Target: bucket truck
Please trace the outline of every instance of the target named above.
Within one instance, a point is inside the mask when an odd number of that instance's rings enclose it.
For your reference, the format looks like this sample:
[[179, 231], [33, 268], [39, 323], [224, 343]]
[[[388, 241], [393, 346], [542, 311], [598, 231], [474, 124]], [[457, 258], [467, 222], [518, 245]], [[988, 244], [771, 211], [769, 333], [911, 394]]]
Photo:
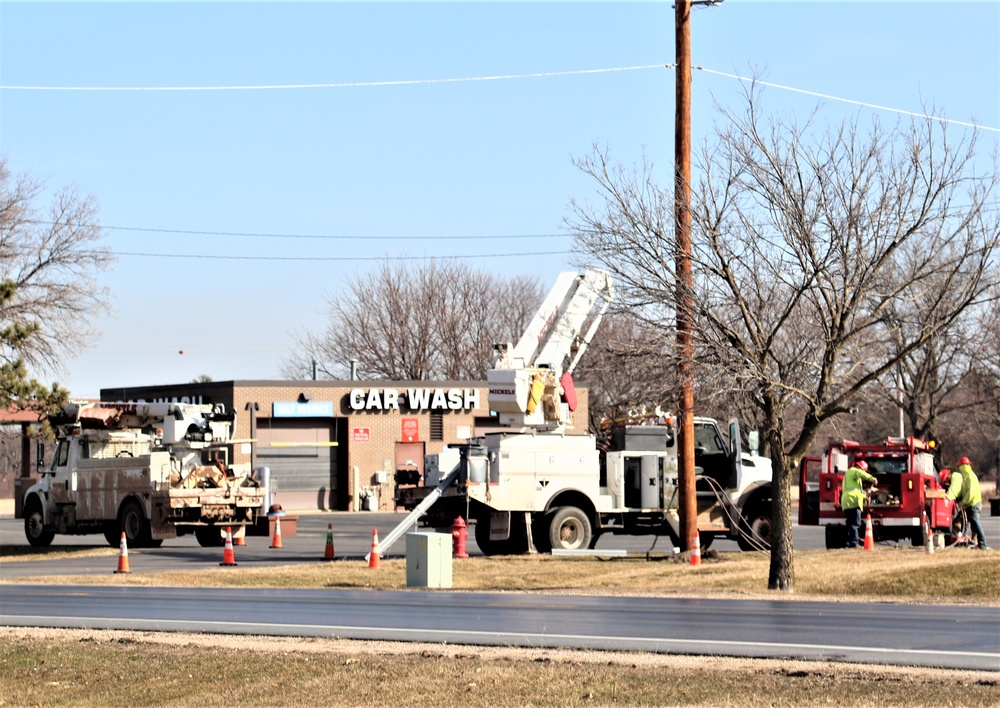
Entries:
[[[495, 344], [494, 368], [488, 373], [490, 407], [509, 430], [490, 433], [447, 451], [458, 460], [451, 474], [435, 487], [399, 487], [396, 504], [410, 510], [420, 508], [424, 525], [449, 528], [458, 515], [474, 523], [477, 546], [487, 555], [525, 553], [532, 543], [541, 552], [591, 549], [601, 534], [666, 535], [679, 545], [679, 518], [677, 510], [677, 439], [674, 416], [656, 410], [605, 422], [598, 434], [571, 433], [571, 411], [576, 407], [572, 374], [614, 296], [610, 275], [599, 270], [562, 273], [517, 345]], [[702, 549], [718, 536], [737, 540], [743, 549], [767, 547], [770, 533], [772, 468], [769, 459], [742, 450], [738, 423], [732, 422], [726, 435], [711, 418], [695, 418], [698, 524]]]

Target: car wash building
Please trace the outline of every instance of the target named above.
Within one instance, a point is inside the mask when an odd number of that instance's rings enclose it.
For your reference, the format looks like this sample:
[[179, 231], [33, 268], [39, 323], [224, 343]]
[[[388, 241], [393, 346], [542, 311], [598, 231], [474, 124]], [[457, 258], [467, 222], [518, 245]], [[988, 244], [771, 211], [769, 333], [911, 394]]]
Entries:
[[[489, 409], [487, 382], [297, 381], [255, 381], [251, 380], [101, 389], [101, 402], [172, 402], [207, 404], [220, 403], [237, 414], [232, 459], [234, 463], [250, 462], [254, 468], [267, 467], [270, 472], [271, 501], [287, 509], [354, 510], [394, 510], [395, 475], [423, 480], [426, 455], [440, 454], [449, 444], [460, 443], [500, 427]], [[587, 431], [587, 390], [577, 390], [578, 405], [572, 417], [577, 431]]]

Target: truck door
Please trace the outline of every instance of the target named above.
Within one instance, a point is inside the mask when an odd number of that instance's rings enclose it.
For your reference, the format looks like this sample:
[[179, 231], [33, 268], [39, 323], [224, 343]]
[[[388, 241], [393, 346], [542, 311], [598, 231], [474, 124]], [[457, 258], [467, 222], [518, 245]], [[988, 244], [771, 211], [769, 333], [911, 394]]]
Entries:
[[724, 488], [729, 489], [734, 489], [738, 487], [742, 476], [742, 444], [741, 433], [738, 421], [735, 418], [729, 421], [729, 433], [731, 464], [731, 475], [728, 484], [723, 484]]
[[731, 488], [736, 481], [732, 478], [736, 470], [730, 453], [727, 449], [720, 430], [717, 424], [713, 422], [695, 423], [695, 463], [698, 474], [709, 477], [715, 480], [724, 488]]
[[802, 459], [800, 466], [799, 495], [798, 506], [799, 511], [798, 522], [800, 526], [819, 524], [819, 474], [822, 467], [822, 458], [807, 457]]
[[70, 503], [75, 497], [77, 489], [77, 465], [79, 445], [79, 440], [75, 438], [67, 438], [59, 441], [53, 460], [53, 464], [50, 473], [52, 477], [50, 484], [50, 490], [54, 501], [58, 504]]

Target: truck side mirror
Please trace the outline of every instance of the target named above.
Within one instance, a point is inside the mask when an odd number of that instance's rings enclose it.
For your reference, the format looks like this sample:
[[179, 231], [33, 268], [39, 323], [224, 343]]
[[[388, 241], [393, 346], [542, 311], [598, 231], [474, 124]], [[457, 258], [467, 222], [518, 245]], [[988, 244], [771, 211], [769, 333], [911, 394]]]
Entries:
[[45, 470], [45, 444], [41, 441], [36, 441], [36, 468], [39, 470]]
[[755, 430], [748, 432], [747, 439], [749, 449], [751, 454], [755, 456], [759, 455], [759, 449], [760, 443], [759, 436], [759, 432]]

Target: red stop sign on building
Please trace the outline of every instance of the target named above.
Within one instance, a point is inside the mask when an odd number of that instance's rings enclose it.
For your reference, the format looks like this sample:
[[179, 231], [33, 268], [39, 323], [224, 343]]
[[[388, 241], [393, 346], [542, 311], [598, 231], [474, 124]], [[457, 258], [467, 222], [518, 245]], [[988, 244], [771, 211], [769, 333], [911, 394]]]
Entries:
[[401, 418], [401, 442], [415, 442], [419, 441], [419, 420], [416, 418]]

